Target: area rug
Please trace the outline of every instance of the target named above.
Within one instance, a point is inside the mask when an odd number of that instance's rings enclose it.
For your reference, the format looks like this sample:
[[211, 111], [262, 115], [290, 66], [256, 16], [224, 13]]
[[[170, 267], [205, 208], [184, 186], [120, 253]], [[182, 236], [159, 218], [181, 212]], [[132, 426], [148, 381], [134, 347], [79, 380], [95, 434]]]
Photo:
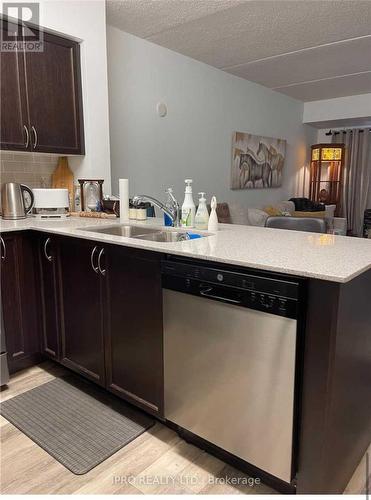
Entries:
[[129, 405], [98, 387], [77, 377], [69, 375], [65, 377], [58, 378], [6, 401], [1, 404], [1, 414], [9, 421], [73, 473], [78, 474], [84, 474], [122, 448], [141, 434], [155, 423], [154, 419]]

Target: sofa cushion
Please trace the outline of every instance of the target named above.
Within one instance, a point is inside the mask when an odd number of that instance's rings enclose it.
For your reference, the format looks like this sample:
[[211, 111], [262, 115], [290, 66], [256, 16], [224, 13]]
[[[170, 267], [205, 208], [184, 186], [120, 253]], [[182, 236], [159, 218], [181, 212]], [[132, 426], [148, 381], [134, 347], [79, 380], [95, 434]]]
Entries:
[[295, 206], [294, 202], [288, 200], [286, 201], [282, 201], [277, 205], [279, 209], [283, 212], [293, 214], [295, 210]]
[[246, 206], [235, 203], [229, 203], [229, 207], [230, 211], [232, 224], [246, 225], [250, 225], [248, 218], [248, 209]]
[[326, 217], [334, 217], [336, 209], [336, 204], [331, 204], [333, 205], [326, 205], [325, 208]]
[[265, 222], [268, 217], [268, 214], [263, 210], [252, 208], [248, 210], [248, 220], [251, 226], [259, 226], [263, 227], [265, 226]]

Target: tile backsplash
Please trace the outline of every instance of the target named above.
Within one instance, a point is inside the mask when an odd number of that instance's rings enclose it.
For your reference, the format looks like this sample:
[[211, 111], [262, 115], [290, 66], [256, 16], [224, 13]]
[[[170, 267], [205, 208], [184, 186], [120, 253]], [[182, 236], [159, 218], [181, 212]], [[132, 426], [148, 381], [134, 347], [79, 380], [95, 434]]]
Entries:
[[0, 180], [1, 184], [8, 182], [16, 182], [26, 184], [31, 188], [44, 187], [51, 187], [51, 176], [57, 165], [58, 161], [58, 155], [52, 155], [41, 153], [29, 153], [1, 151], [0, 156], [1, 161]]

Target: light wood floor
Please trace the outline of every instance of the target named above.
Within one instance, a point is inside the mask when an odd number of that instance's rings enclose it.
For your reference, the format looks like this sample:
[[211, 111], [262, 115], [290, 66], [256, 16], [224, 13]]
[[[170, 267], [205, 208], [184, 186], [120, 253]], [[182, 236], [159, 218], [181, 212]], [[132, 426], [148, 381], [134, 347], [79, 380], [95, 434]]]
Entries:
[[[75, 476], [4, 418], [0, 416], [1, 448], [1, 494], [8, 494], [145, 494], [152, 493], [173, 494], [272, 494], [277, 492], [262, 484], [251, 486], [247, 485], [248, 477], [244, 474], [203, 451], [185, 442], [176, 433], [159, 423], [85, 475]], [[1, 392], [1, 399], [6, 400], [60, 376], [66, 372], [63, 367], [48, 362], [13, 375], [9, 387]], [[346, 489], [346, 493], [359, 493], [364, 490], [365, 464], [363, 460]], [[229, 484], [238, 478], [239, 485]]]

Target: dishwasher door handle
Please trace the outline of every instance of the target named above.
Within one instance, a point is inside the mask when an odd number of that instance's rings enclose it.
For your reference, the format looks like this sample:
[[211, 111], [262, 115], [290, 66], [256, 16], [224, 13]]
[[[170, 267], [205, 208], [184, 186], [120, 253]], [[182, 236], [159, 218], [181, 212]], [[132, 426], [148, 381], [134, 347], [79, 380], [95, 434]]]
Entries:
[[242, 303], [242, 299], [234, 299], [220, 295], [216, 295], [212, 293], [213, 289], [214, 288], [210, 287], [205, 289], [200, 289], [200, 295], [207, 298], [215, 299], [223, 301], [229, 303], [237, 305], [241, 305]]

